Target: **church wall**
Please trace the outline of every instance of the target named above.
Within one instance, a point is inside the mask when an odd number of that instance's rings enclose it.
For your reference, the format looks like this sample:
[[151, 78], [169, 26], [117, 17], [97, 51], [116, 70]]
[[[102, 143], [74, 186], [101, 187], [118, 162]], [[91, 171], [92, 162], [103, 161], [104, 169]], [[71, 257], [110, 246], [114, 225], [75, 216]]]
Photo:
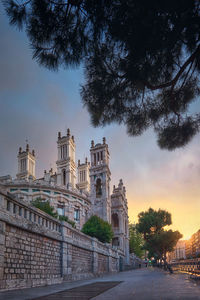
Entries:
[[80, 279], [93, 277], [97, 275], [109, 272], [117, 272], [119, 269], [119, 260], [122, 252], [112, 249], [110, 245], [101, 243], [97, 240], [86, 235], [65, 222], [61, 222], [41, 211], [31, 206], [26, 202], [0, 192], [0, 289], [7, 290], [59, 283], [63, 281]]
[[104, 273], [108, 272], [108, 257], [106, 255], [98, 254], [98, 273]]

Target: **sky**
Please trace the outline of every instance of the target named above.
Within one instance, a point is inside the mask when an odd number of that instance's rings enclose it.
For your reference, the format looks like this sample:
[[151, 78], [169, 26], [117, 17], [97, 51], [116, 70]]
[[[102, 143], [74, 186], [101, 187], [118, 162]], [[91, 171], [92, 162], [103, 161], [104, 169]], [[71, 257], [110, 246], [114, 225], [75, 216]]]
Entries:
[[[49, 170], [52, 166], [56, 172], [57, 147], [56, 143], [58, 130], [64, 135], [68, 127], [75, 137], [76, 147], [76, 160], [84, 160], [85, 156], [89, 157], [90, 141], [101, 142], [105, 135], [108, 144], [110, 153], [111, 185], [117, 185], [121, 177], [126, 187], [129, 210], [129, 222], [137, 222], [137, 216], [141, 211], [148, 210], [150, 206], [155, 209], [167, 209], [172, 215], [172, 229], [178, 230], [183, 234], [183, 238], [187, 239], [200, 228], [200, 134], [196, 135], [186, 147], [170, 152], [159, 148], [156, 142], [156, 137], [153, 130], [149, 130], [139, 137], [128, 137], [125, 126], [111, 125], [101, 128], [93, 128], [90, 121], [90, 117], [80, 98], [80, 85], [84, 83], [83, 69], [68, 70], [62, 69], [57, 72], [52, 72], [38, 65], [32, 58], [31, 48], [24, 32], [20, 32], [8, 24], [8, 20], [0, 3], [0, 140], [0, 176], [11, 174], [14, 178], [17, 172], [17, 155], [19, 147], [25, 148], [27, 139], [31, 149], [35, 149], [36, 155], [36, 177], [42, 177], [44, 170]], [[200, 109], [199, 100], [193, 107], [194, 112]]]

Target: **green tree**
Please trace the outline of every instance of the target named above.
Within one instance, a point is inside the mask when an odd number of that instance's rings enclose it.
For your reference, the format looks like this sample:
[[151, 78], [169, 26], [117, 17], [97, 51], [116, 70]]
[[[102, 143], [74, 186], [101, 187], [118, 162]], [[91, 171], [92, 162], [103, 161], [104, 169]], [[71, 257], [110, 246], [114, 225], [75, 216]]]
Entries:
[[85, 68], [85, 84], [82, 88], [81, 93], [83, 101], [91, 115], [92, 122], [96, 127], [114, 122], [125, 124], [129, 135], [139, 135], [149, 127], [153, 127], [156, 132], [159, 146], [170, 150], [186, 145], [200, 129], [200, 114], [190, 112], [189, 107], [199, 94], [200, 48], [200, 2], [196, 0], [141, 1], [133, 0], [103, 0], [99, 1], [83, 0], [4, 0], [6, 10], [11, 24], [25, 29], [30, 40], [34, 58], [41, 64], [51, 69], [57, 69], [62, 65], [67, 67], [76, 66], [82, 63]]
[[142, 234], [137, 230], [136, 225], [132, 224], [130, 224], [129, 227], [129, 245], [130, 253], [134, 253], [137, 256], [141, 258], [144, 254], [143, 245], [144, 247], [144, 240]]
[[58, 215], [57, 211], [56, 213], [53, 206], [51, 206], [49, 201], [45, 201], [40, 198], [36, 198], [38, 199], [32, 201], [31, 204], [33, 206], [43, 211], [51, 216], [60, 220], [60, 221], [64, 221], [69, 223], [70, 224], [75, 228], [75, 223], [66, 216], [64, 216]]
[[149, 257], [153, 257], [157, 260], [160, 259], [164, 262], [164, 266], [170, 268], [166, 260], [166, 256], [167, 252], [173, 251], [178, 241], [182, 236], [179, 231], [165, 230], [164, 227], [172, 224], [171, 218], [171, 214], [164, 210], [159, 209], [157, 212], [150, 207], [148, 211], [142, 212], [138, 215], [138, 221], [137, 228], [139, 232], [143, 234], [145, 242], [144, 248], [149, 251]]
[[87, 222], [83, 225], [82, 232], [92, 237], [95, 237], [100, 241], [104, 243], [109, 243], [111, 240], [113, 236], [112, 228], [110, 224], [107, 222], [98, 217], [99, 216], [93, 215], [95, 216], [90, 217]]
[[56, 211], [55, 213], [54, 207], [50, 205], [50, 202], [49, 201], [45, 201], [40, 198], [36, 198], [38, 199], [32, 201], [31, 204], [33, 206], [41, 210], [55, 218], [58, 218], [58, 215]]

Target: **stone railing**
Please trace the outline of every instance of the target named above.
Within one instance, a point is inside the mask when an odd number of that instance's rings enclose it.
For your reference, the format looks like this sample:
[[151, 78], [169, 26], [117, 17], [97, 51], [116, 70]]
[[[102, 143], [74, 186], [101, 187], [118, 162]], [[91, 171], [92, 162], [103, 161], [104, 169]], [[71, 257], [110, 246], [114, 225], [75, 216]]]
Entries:
[[50, 237], [55, 238], [61, 238], [61, 226], [60, 221], [54, 218], [40, 210], [30, 205], [26, 202], [22, 200], [17, 199], [10, 194], [6, 195], [0, 192], [0, 220], [4, 221], [9, 224], [16, 225], [17, 227], [21, 227], [27, 230], [30, 230], [37, 233], [41, 233]]
[[119, 264], [123, 259], [123, 253], [116, 249], [113, 249], [110, 244], [103, 244], [96, 239], [88, 236], [76, 229], [66, 222], [61, 222], [22, 200], [16, 198], [9, 194], [0, 191], [0, 284], [0, 288], [5, 290], [12, 289], [44, 285], [48, 284], [59, 283], [65, 280], [73, 280], [92, 277], [104, 273], [119, 271]]

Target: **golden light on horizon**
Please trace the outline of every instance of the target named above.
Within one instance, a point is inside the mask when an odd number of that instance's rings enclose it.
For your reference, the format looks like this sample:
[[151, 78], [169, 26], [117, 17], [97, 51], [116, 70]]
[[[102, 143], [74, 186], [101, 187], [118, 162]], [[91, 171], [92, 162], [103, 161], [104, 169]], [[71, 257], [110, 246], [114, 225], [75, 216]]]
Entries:
[[183, 235], [182, 239], [187, 240], [196, 232], [200, 229], [200, 217], [199, 219], [200, 204], [193, 206], [194, 200], [193, 198], [191, 202], [191, 200], [186, 203], [184, 201], [184, 205], [181, 205], [181, 203], [174, 202], [169, 199], [164, 199], [161, 201], [158, 199], [136, 199], [132, 200], [129, 198], [128, 204], [129, 206], [129, 222], [131, 223], [135, 222], [136, 224], [138, 220], [138, 214], [143, 211], [147, 211], [150, 207], [157, 210], [160, 208], [168, 211], [172, 216], [172, 225], [165, 227], [169, 229], [177, 230]]

